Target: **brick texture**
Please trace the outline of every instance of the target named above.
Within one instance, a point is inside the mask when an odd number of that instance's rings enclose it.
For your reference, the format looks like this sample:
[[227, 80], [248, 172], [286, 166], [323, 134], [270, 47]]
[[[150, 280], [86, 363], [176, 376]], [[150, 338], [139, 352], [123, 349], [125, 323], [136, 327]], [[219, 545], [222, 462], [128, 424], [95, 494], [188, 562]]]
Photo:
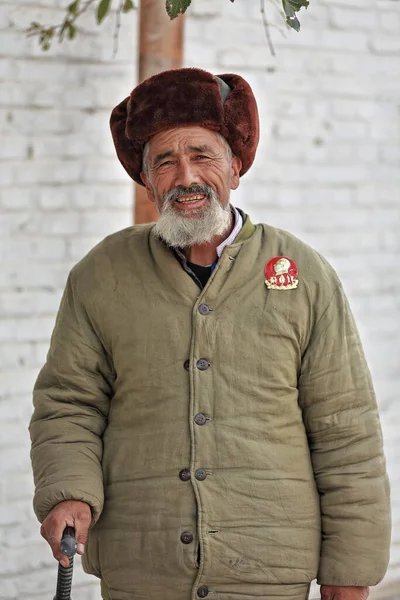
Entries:
[[[399, 121], [400, 3], [392, 0], [311, 0], [309, 9], [301, 12], [302, 33], [285, 30], [271, 2], [266, 2], [277, 57], [269, 54], [257, 0], [193, 0], [186, 22], [185, 63], [219, 73], [236, 71], [246, 77], [255, 91], [260, 111], [262, 137], [256, 161], [232, 199], [254, 219], [288, 229], [327, 256], [342, 278], [356, 317], [377, 390], [393, 495], [393, 540], [391, 566], [385, 579], [372, 593], [373, 598], [400, 598], [400, 411], [396, 400], [399, 387], [400, 281], [398, 258], [400, 247], [400, 125]], [[54, 595], [56, 564], [41, 537], [31, 507], [32, 487], [27, 426], [31, 411], [30, 389], [45, 357], [54, 319], [69, 268], [105, 235], [131, 223], [132, 186], [115, 156], [107, 124], [111, 108], [129, 93], [136, 80], [137, 13], [123, 17], [117, 58], [112, 59], [113, 23], [107, 20], [99, 30], [92, 14], [85, 17], [84, 32], [73, 43], [55, 46], [45, 55], [22, 33], [32, 20], [51, 22], [60, 18], [65, 0], [0, 0], [0, 161], [0, 422], [0, 598], [4, 600], [37, 599]], [[96, 579], [84, 574], [77, 561], [74, 577], [74, 600], [101, 600]], [[311, 597], [319, 597], [315, 586]]]

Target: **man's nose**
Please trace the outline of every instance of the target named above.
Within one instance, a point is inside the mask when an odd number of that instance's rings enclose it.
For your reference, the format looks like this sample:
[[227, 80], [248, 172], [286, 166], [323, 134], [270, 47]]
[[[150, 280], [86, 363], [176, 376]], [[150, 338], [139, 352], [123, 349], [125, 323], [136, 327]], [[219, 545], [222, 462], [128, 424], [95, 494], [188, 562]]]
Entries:
[[191, 185], [199, 183], [199, 179], [193, 164], [189, 161], [181, 161], [178, 166], [175, 184], [177, 186], [188, 187]]

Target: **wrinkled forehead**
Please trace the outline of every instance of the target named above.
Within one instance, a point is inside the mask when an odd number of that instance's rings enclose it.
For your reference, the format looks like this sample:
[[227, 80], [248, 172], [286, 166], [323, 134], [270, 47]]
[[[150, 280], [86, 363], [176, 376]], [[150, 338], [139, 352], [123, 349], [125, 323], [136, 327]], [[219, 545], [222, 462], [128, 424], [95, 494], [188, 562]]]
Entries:
[[186, 126], [182, 127], [172, 128], [158, 133], [150, 138], [146, 145], [150, 154], [166, 151], [178, 152], [183, 151], [189, 151], [202, 147], [212, 149], [222, 148], [229, 143], [218, 133], [208, 128], [197, 126]]

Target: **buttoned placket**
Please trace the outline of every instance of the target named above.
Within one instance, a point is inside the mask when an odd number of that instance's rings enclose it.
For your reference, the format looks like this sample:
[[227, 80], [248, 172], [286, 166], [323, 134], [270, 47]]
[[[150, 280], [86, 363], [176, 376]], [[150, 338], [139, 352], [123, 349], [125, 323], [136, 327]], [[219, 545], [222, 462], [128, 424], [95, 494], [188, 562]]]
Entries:
[[[227, 285], [235, 289], [241, 280], [235, 267], [236, 262], [242, 266], [241, 249], [256, 228], [246, 219], [240, 240], [224, 247], [216, 266], [203, 289], [190, 277], [185, 284], [187, 273], [177, 255], [155, 237], [152, 241], [152, 249], [154, 254], [160, 253], [162, 258], [172, 257], [176, 265], [171, 264], [171, 275], [168, 282], [179, 294], [179, 298], [185, 303], [189, 300], [192, 310], [191, 341], [187, 358], [182, 360], [182, 370], [186, 371], [189, 378], [189, 438], [190, 458], [187, 464], [182, 464], [176, 475], [181, 481], [181, 485], [192, 485], [198, 510], [196, 516], [191, 517], [190, 522], [182, 522], [182, 529], [176, 532], [180, 547], [185, 556], [185, 562], [192, 566], [195, 575], [190, 598], [196, 600], [200, 597], [212, 596], [218, 592], [208, 587], [204, 570], [210, 555], [206, 550], [213, 544], [212, 539], [219, 538], [218, 523], [206, 522], [212, 518], [206, 506], [213, 506], [206, 496], [202, 502], [200, 491], [210, 490], [210, 483], [215, 476], [209, 468], [213, 463], [215, 440], [214, 427], [219, 427], [214, 418], [214, 398], [209, 393], [207, 409], [201, 405], [202, 386], [213, 373], [218, 361], [214, 363], [213, 344], [207, 346], [207, 342], [215, 331], [220, 300], [226, 297]], [[179, 537], [186, 532], [194, 534], [193, 542], [186, 544]], [[196, 415], [203, 415], [207, 418], [203, 426], [194, 421]], [[204, 336], [199, 328], [200, 323], [210, 325]], [[195, 476], [196, 469], [204, 469], [205, 473], [201, 471]], [[196, 363], [202, 359], [198, 366], [203, 366], [203, 370], [198, 368]], [[200, 557], [197, 561], [197, 547], [200, 551]], [[206, 451], [208, 447], [212, 447], [211, 453]]]
[[212, 327], [214, 320], [218, 313], [211, 299], [215, 296], [217, 288], [223, 284], [234, 264], [235, 256], [240, 248], [225, 247], [217, 265], [199, 296], [193, 310], [193, 327], [190, 357], [186, 363], [186, 367], [190, 378], [190, 400], [189, 421], [191, 444], [191, 460], [189, 472], [195, 495], [198, 508], [197, 513], [197, 534], [200, 559], [198, 563], [198, 572], [192, 591], [192, 600], [206, 597], [214, 592], [208, 586], [203, 576], [204, 566], [204, 538], [207, 534], [208, 527], [206, 509], [202, 504], [200, 486], [207, 485], [207, 478], [214, 476], [208, 465], [200, 464], [201, 460], [198, 457], [204, 435], [213, 420], [213, 415], [202, 407], [201, 392], [202, 378], [207, 377], [216, 366], [213, 362], [213, 357], [208, 351], [205, 357], [202, 352], [201, 342], [198, 338], [199, 330], [205, 324], [203, 320], [207, 319], [207, 325]]

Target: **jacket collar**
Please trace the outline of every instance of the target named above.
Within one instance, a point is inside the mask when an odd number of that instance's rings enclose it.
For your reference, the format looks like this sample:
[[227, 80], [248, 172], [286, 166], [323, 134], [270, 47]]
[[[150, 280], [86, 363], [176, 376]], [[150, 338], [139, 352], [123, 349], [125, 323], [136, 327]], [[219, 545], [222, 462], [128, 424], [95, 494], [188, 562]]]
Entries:
[[234, 240], [233, 244], [241, 243], [247, 240], [253, 235], [255, 228], [248, 215], [240, 209], [238, 209], [242, 216], [243, 220], [243, 225], [240, 231]]

